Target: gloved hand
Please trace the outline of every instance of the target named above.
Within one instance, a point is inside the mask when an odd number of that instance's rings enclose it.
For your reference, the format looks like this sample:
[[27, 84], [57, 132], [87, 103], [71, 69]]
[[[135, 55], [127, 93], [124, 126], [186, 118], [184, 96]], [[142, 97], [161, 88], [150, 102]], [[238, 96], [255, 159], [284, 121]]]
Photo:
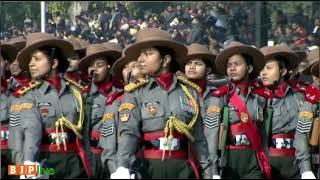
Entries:
[[316, 179], [316, 178], [313, 172], [311, 171], [305, 171], [305, 172], [301, 174], [301, 179]]
[[213, 175], [212, 179], [220, 179], [222, 178], [218, 175]]
[[133, 179], [135, 178], [135, 174], [132, 174], [130, 175], [129, 169], [124, 167], [120, 167], [115, 171], [117, 172], [112, 173], [110, 177], [110, 179]]
[[[37, 179], [37, 175], [20, 175], [20, 179]], [[40, 165], [38, 162], [26, 161], [25, 160], [24, 165]]]

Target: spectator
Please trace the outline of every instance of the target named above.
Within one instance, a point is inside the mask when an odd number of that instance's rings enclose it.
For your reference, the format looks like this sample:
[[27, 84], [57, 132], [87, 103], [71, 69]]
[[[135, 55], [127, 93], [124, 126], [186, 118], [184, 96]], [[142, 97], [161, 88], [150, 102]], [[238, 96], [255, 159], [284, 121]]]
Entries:
[[298, 21], [296, 21], [292, 23], [293, 35], [294, 45], [300, 45], [305, 42], [306, 36], [306, 31], [301, 25]]

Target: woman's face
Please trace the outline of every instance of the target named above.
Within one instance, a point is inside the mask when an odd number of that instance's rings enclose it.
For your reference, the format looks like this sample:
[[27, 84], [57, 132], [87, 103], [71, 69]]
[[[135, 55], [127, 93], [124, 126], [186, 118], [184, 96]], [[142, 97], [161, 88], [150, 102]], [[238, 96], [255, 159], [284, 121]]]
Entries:
[[273, 59], [270, 59], [265, 65], [263, 69], [260, 73], [260, 76], [262, 81], [265, 87], [266, 86], [272, 86], [275, 81], [279, 81], [280, 77], [280, 70], [279, 65], [277, 61]]
[[243, 80], [247, 77], [248, 73], [248, 68], [249, 68], [243, 56], [239, 54], [234, 54], [236, 55], [231, 56], [228, 61], [227, 68], [227, 74], [234, 82]]
[[[127, 84], [138, 79], [143, 77], [143, 75], [141, 71], [141, 67], [139, 63], [140, 62], [134, 61], [130, 62], [125, 66], [125, 67], [122, 72], [123, 78], [124, 78], [124, 82]], [[128, 79], [129, 77], [129, 72], [130, 74], [130, 80]]]
[[161, 68], [162, 62], [161, 58], [160, 53], [157, 49], [153, 48], [145, 48], [147, 49], [143, 49], [139, 56], [138, 61], [140, 63], [141, 67], [141, 72], [146, 75], [154, 76], [158, 73]]
[[80, 59], [78, 54], [75, 54], [75, 55], [69, 58], [68, 57], [69, 64], [69, 68], [68, 66], [67, 72], [73, 72], [78, 71], [79, 67]]
[[187, 78], [193, 80], [200, 79], [204, 79], [206, 74], [206, 66], [205, 62], [201, 59], [191, 59], [193, 60], [189, 60], [185, 66], [185, 74]]
[[106, 80], [107, 76], [109, 73], [109, 65], [107, 61], [102, 58], [98, 58], [93, 61], [88, 70], [90, 71], [94, 70], [93, 78], [93, 82], [98, 83], [103, 81]]
[[16, 58], [9, 66], [10, 72], [12, 76], [18, 76], [22, 71], [22, 70], [19, 65], [19, 63]]
[[31, 60], [29, 64], [29, 71], [32, 79], [39, 79], [43, 77], [48, 74], [51, 68], [51, 62], [49, 62], [48, 56], [44, 53], [38, 50], [35, 50], [31, 55]]

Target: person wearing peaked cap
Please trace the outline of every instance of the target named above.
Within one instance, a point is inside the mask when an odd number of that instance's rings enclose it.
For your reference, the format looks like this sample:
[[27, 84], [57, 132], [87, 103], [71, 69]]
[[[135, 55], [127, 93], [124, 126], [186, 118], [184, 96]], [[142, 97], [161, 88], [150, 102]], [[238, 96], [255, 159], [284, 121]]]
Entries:
[[[199, 168], [203, 171], [202, 178], [212, 178], [212, 173], [211, 162], [209, 161], [206, 143], [201, 126], [202, 119], [199, 106], [200, 98], [197, 93], [191, 86], [190, 81], [178, 74], [175, 74], [177, 67], [173, 67], [173, 62], [177, 64], [182, 63], [187, 54], [187, 48], [182, 44], [173, 40], [169, 33], [156, 28], [146, 28], [136, 33], [136, 42], [124, 49], [123, 55], [131, 59], [137, 59], [141, 66], [141, 72], [148, 76], [137, 83], [133, 82], [128, 84], [122, 99], [119, 109], [119, 130], [120, 136], [118, 148], [118, 167], [115, 173], [111, 174], [111, 179], [124, 178], [126, 179], [133, 178], [132, 171], [137, 171], [141, 174], [142, 178], [199, 178], [199, 174], [192, 158], [193, 156], [189, 150], [193, 147], [199, 163]], [[133, 156], [137, 157], [136, 162], [130, 162]]]
[[[58, 39], [51, 35], [46, 33], [30, 33], [26, 38], [26, 45], [18, 54], [17, 59], [22, 70], [31, 73], [32, 81], [18, 89], [11, 96], [9, 107], [9, 136], [8, 145], [12, 155], [14, 164], [39, 165], [39, 162], [46, 160], [45, 164], [49, 167], [54, 168], [55, 172], [52, 178], [70, 178], [90, 176], [91, 172], [87, 162], [87, 157], [80, 142], [82, 135], [81, 131], [83, 124], [83, 100], [80, 90], [70, 85], [66, 80], [62, 78], [62, 74], [67, 69], [68, 65], [67, 58], [71, 56], [73, 51], [73, 47], [71, 43]], [[20, 178], [37, 178], [39, 175], [21, 175]]]
[[89, 44], [85, 41], [78, 38], [71, 37], [71, 38], [65, 40], [71, 43], [73, 45], [74, 51], [72, 56], [68, 58], [69, 64], [69, 66], [65, 73], [65, 78], [72, 80], [72, 81], [77, 83], [82, 86], [82, 85], [87, 84], [84, 82], [88, 81], [86, 76], [83, 74], [87, 74], [86, 73], [79, 71], [79, 67], [80, 59], [83, 59], [81, 58], [85, 57], [86, 48], [87, 48]]
[[272, 178], [299, 178], [301, 174], [301, 179], [311, 178], [315, 178], [311, 168], [310, 159], [310, 155], [308, 147], [308, 134], [312, 124], [313, 113], [312, 102], [314, 101], [303, 94], [309, 90], [305, 87], [301, 87], [297, 82], [288, 82], [288, 72], [298, 67], [299, 59], [295, 53], [286, 45], [276, 45], [278, 46], [271, 47], [267, 46], [260, 49], [260, 50], [264, 55], [266, 62], [264, 68], [260, 73], [261, 79], [266, 89], [268, 108], [268, 117], [264, 122], [264, 142], [267, 144], [270, 163], [272, 168]]
[[[219, 162], [222, 171], [218, 174], [216, 170], [213, 179], [220, 178], [261, 178], [265, 177], [270, 178], [271, 174], [270, 166], [266, 155], [263, 149], [263, 145], [260, 139], [261, 135], [259, 131], [259, 127], [252, 124], [262, 124], [264, 115], [265, 98], [257, 96], [256, 88], [260, 87], [252, 80], [263, 67], [264, 60], [263, 55], [259, 50], [251, 46], [235, 41], [230, 41], [227, 45], [217, 56], [215, 63], [218, 73], [228, 76], [229, 82], [211, 93], [210, 101], [206, 113], [206, 117], [204, 130], [206, 136], [207, 142], [214, 142], [219, 144], [209, 143], [209, 147], [210, 157], [217, 167]], [[217, 159], [218, 147], [221, 151], [220, 160]]]
[[[7, 81], [8, 81], [8, 89], [10, 92], [11, 93], [15, 91], [18, 88], [22, 86], [30, 81], [30, 77], [27, 71], [22, 71], [17, 60], [17, 58], [13, 59], [15, 60], [8, 61], [8, 64], [11, 76]], [[16, 47], [16, 48], [18, 52], [25, 47], [26, 43], [26, 41], [24, 37], [16, 37], [18, 38], [14, 38], [10, 39], [8, 43]]]
[[[119, 98], [123, 92], [121, 83], [113, 78], [111, 74], [111, 67], [116, 60], [121, 57], [122, 49], [117, 43], [105, 43], [103, 44], [92, 44], [87, 47], [86, 52], [86, 56], [81, 59], [80, 62], [79, 67], [82, 72], [89, 72], [89, 77], [93, 78], [86, 93], [86, 121], [84, 127], [84, 137], [89, 139], [90, 143], [85, 145], [87, 152], [90, 152], [90, 163], [93, 168], [93, 177], [100, 178], [109, 178], [110, 174], [114, 172], [116, 169], [117, 130], [118, 118], [117, 108], [119, 103]], [[116, 76], [120, 76], [117, 73]]]
[[8, 83], [6, 79], [5, 74], [6, 64], [14, 59], [17, 53], [17, 51], [15, 47], [9, 44], [1, 44], [0, 48], [1, 52], [0, 57], [0, 117], [1, 127], [0, 125], [1, 131], [1, 178], [5, 178], [8, 177], [8, 168], [7, 170], [8, 165], [12, 164], [10, 150], [9, 152], [7, 144], [8, 142], [8, 126], [9, 122], [8, 109], [9, 98]]

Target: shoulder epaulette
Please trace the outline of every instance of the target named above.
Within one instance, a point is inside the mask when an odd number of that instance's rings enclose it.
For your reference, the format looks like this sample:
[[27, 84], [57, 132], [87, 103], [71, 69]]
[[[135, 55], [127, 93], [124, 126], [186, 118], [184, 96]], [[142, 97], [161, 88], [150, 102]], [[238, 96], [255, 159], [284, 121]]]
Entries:
[[117, 99], [119, 98], [117, 97], [119, 97], [125, 92], [123, 91], [117, 91], [113, 93], [110, 97], [106, 99], [105, 104], [106, 106], [112, 104], [113, 101]]
[[68, 84], [69, 84], [76, 87], [81, 90], [81, 92], [85, 90], [87, 87], [88, 86], [84, 86], [77, 82], [67, 77], [64, 77], [64, 80], [66, 80]]
[[22, 86], [16, 90], [13, 94], [13, 96], [18, 97], [19, 97], [26, 94], [29, 91], [35, 88], [40, 86], [43, 83], [39, 81], [32, 81], [28, 83], [27, 83], [23, 86]]
[[202, 91], [202, 88], [196, 84], [187, 79], [183, 73], [179, 71], [177, 72], [176, 73], [177, 79], [181, 82], [192, 87], [194, 89], [199, 93], [203, 92]]
[[144, 86], [148, 84], [149, 83], [149, 79], [147, 78], [141, 78], [136, 81], [130, 83], [124, 87], [125, 92], [132, 92], [139, 88]]
[[315, 87], [311, 85], [310, 85], [306, 88], [305, 95], [305, 100], [313, 104], [317, 103], [319, 102], [320, 94], [320, 89]]

